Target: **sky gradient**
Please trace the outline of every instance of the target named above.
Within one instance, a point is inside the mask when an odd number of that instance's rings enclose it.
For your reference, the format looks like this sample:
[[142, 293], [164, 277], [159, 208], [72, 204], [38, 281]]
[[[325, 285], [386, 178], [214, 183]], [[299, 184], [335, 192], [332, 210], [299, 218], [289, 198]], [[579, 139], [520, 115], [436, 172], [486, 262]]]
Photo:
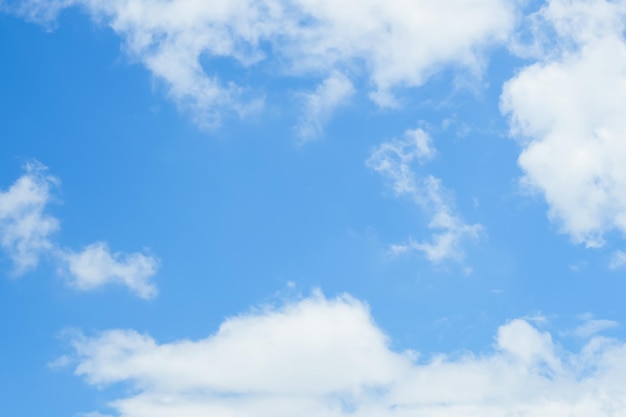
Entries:
[[618, 0], [394, 0], [214, 0], [0, 0], [0, 303], [0, 390], [3, 394], [3, 415], [55, 417], [293, 416], [312, 417], [553, 417], [626, 416], [626, 311], [623, 307], [626, 260], [626, 1]]

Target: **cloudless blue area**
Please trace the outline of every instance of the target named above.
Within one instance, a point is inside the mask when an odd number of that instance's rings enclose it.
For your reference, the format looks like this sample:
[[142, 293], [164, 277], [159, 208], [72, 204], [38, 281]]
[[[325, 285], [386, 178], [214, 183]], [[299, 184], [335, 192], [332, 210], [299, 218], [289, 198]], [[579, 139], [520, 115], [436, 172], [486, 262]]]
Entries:
[[[170, 100], [146, 70], [124, 58], [118, 38], [107, 29], [94, 26], [84, 15], [73, 11], [64, 14], [53, 32], [0, 13], [0, 188], [5, 191], [22, 173], [22, 163], [36, 158], [61, 180], [50, 212], [62, 220], [61, 231], [53, 237], [62, 245], [78, 249], [97, 240], [107, 241], [114, 251], [133, 252], [144, 248], [162, 260], [155, 282], [161, 294], [146, 302], [115, 286], [84, 294], [67, 287], [55, 273], [53, 264], [44, 259], [37, 270], [17, 279], [10, 276], [10, 259], [0, 257], [0, 384], [6, 416], [66, 417], [100, 406], [115, 393], [91, 390], [67, 370], [53, 370], [46, 365], [67, 351], [61, 332], [75, 327], [89, 334], [109, 328], [134, 328], [161, 341], [208, 337], [224, 318], [244, 312], [251, 306], [321, 289], [330, 296], [346, 292], [366, 301], [397, 349], [413, 348], [424, 353], [490, 350], [496, 327], [513, 318], [540, 313], [550, 317], [549, 330], [574, 328], [577, 314], [590, 312], [599, 318], [624, 321], [624, 310], [619, 307], [626, 287], [623, 273], [608, 271], [605, 262], [615, 243], [597, 251], [574, 245], [547, 220], [545, 202], [522, 194], [516, 183], [518, 146], [507, 134], [507, 124], [497, 108], [502, 82], [511, 77], [519, 63], [502, 50], [494, 50], [485, 77], [490, 86], [477, 93], [452, 88], [452, 73], [443, 72], [423, 87], [402, 93], [405, 106], [402, 112], [379, 110], [361, 90], [350, 105], [336, 113], [322, 138], [299, 147], [293, 128], [299, 118], [292, 105], [278, 105], [292, 99], [290, 80], [276, 81], [267, 73], [241, 73], [251, 85], [265, 86], [270, 112], [244, 119], [228, 116], [216, 130], [201, 131]], [[419, 126], [421, 120], [428, 124], [439, 156], [421, 169], [441, 178], [447, 188], [454, 191], [457, 208], [467, 222], [484, 224], [485, 233], [476, 245], [467, 245], [468, 274], [458, 265], [433, 266], [417, 254], [393, 257], [388, 252], [389, 244], [428, 237], [427, 217], [409, 201], [392, 196], [379, 176], [364, 164], [376, 145]], [[575, 347], [577, 341], [564, 335], [560, 343]], [[445, 119], [454, 120], [446, 130], [441, 126]], [[624, 336], [619, 327], [609, 334]]]

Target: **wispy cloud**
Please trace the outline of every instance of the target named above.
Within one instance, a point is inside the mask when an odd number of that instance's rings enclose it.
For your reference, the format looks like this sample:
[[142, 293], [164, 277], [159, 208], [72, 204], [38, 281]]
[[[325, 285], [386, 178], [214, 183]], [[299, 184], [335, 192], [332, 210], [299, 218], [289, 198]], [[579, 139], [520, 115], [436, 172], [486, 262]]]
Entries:
[[324, 126], [338, 108], [346, 104], [355, 91], [354, 87], [348, 78], [342, 74], [335, 73], [324, 80], [313, 92], [301, 94], [304, 105], [303, 115], [297, 128], [297, 132], [302, 141], [307, 141], [320, 136], [323, 132]]
[[68, 277], [71, 285], [80, 290], [92, 290], [110, 284], [122, 284], [143, 298], [150, 298], [156, 295], [156, 287], [148, 281], [156, 272], [159, 262], [157, 258], [139, 253], [125, 254], [111, 253], [106, 243], [100, 242], [87, 246], [83, 251], [77, 252], [60, 246], [52, 240], [52, 235], [59, 230], [59, 220], [46, 212], [46, 208], [52, 198], [51, 189], [59, 184], [59, 180], [48, 174], [46, 167], [37, 161], [25, 164], [25, 174], [21, 177], [6, 191], [0, 191], [0, 243], [2, 248], [14, 264], [14, 275], [19, 276], [37, 267], [40, 257], [45, 256], [49, 257], [59, 264], [63, 275]]
[[588, 313], [580, 316], [582, 323], [574, 329], [571, 333], [573, 335], [580, 338], [587, 339], [599, 333], [612, 328], [619, 326], [618, 322], [612, 320], [602, 319], [595, 319], [592, 314]]
[[620, 250], [616, 250], [618, 251], [614, 251], [609, 262], [609, 268], [612, 269], [617, 269], [622, 268], [625, 264], [626, 266], [626, 251]]
[[566, 351], [555, 343], [550, 334], [540, 331], [524, 319], [513, 320], [498, 328], [492, 350], [481, 354], [437, 355], [425, 360], [415, 351], [395, 352], [381, 329], [376, 326], [366, 304], [348, 296], [330, 299], [319, 294], [272, 309], [266, 308], [225, 320], [215, 334], [201, 340], [184, 340], [160, 343], [148, 335], [131, 330], [109, 330], [92, 337], [81, 336], [71, 339], [76, 374], [84, 377], [87, 383], [100, 387], [122, 383], [134, 388], [109, 404], [115, 416], [132, 417], [183, 415], [189, 417], [212, 415], [229, 416], [254, 415], [260, 417], [307, 416], [404, 417], [422, 415], [442, 417], [474, 416], [487, 417], [515, 416], [588, 417], [608, 417], [626, 413], [626, 377], [626, 344], [603, 338], [593, 339], [578, 353]]
[[408, 130], [402, 140], [396, 139], [381, 144], [372, 154], [366, 163], [371, 168], [383, 176], [388, 182], [389, 186], [398, 197], [410, 197], [430, 218], [428, 226], [434, 233], [429, 241], [416, 241], [409, 239], [408, 243], [396, 244], [391, 246], [392, 253], [398, 254], [413, 250], [422, 252], [430, 262], [439, 263], [450, 260], [461, 261], [464, 255], [463, 244], [466, 240], [477, 240], [483, 227], [479, 224], [467, 225], [453, 209], [453, 203], [448, 191], [443, 187], [440, 179], [430, 175], [423, 177], [419, 177], [413, 168], [414, 164], [422, 164], [434, 157], [435, 152], [430, 135], [421, 129]]
[[448, 65], [476, 75], [481, 73], [484, 61], [482, 51], [491, 45], [504, 43], [514, 28], [520, 2], [507, 0], [451, 0], [431, 2], [368, 0], [355, 3], [350, 0], [326, 0], [313, 2], [302, 0], [226, 0], [200, 1], [189, 0], [169, 1], [119, 0], [23, 0], [15, 10], [32, 21], [49, 22], [66, 7], [77, 6], [91, 15], [95, 21], [109, 26], [124, 41], [124, 50], [132, 59], [142, 63], [155, 77], [166, 85], [170, 96], [181, 108], [190, 110], [195, 121], [202, 125], [216, 125], [224, 112], [244, 113], [259, 103], [254, 97], [263, 96], [253, 86], [237, 85], [234, 80], [221, 78], [211, 73], [206, 61], [212, 58], [228, 58], [242, 69], [267, 64], [273, 73], [312, 76], [326, 78], [349, 67], [364, 76], [372, 87], [369, 92], [372, 99], [381, 106], [398, 106], [393, 89], [420, 86], [434, 73]]

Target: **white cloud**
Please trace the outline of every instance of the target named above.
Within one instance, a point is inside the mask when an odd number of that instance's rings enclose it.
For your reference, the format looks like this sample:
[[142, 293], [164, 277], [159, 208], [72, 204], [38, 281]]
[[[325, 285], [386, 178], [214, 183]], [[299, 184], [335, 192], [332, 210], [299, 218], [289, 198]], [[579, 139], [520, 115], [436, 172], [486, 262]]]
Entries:
[[76, 374], [83, 376], [88, 383], [103, 388], [112, 384], [126, 383], [133, 389], [109, 404], [115, 415], [121, 417], [217, 416], [388, 417], [428, 416], [433, 417], [547, 417], [605, 417], [626, 415], [626, 344], [608, 339], [594, 338], [578, 353], [566, 351], [555, 343], [550, 335], [519, 319], [508, 322], [498, 329], [493, 349], [483, 354], [436, 355], [429, 359], [421, 359], [415, 351], [391, 351], [389, 340], [375, 324], [366, 305], [348, 296], [331, 299], [318, 295], [274, 309], [263, 309], [225, 320], [216, 334], [197, 341], [188, 340], [160, 343], [149, 336], [130, 330], [110, 330], [93, 337], [78, 337], [72, 340]]
[[337, 108], [345, 105], [355, 91], [353, 86], [349, 79], [342, 74], [338, 73], [334, 73], [323, 81], [314, 92], [302, 94], [304, 105], [304, 113], [301, 121], [297, 128], [298, 136], [304, 141], [312, 139], [319, 136], [323, 133], [323, 128]]
[[613, 1], [609, 0], [587, 0], [583, 1], [561, 0], [547, 0], [538, 11], [525, 17], [523, 23], [516, 34], [517, 39], [511, 41], [512, 51], [523, 56], [538, 58], [544, 60], [557, 58], [566, 53], [575, 53], [581, 45], [608, 36], [612, 36], [620, 33], [624, 26], [624, 15], [626, 11], [626, 3], [622, 0]]
[[159, 263], [156, 258], [139, 253], [125, 254], [116, 253], [111, 254], [106, 243], [98, 242], [88, 246], [81, 252], [67, 252], [62, 255], [71, 278], [70, 284], [81, 290], [89, 291], [110, 283], [116, 283], [124, 285], [143, 298], [152, 298], [158, 293], [155, 286], [148, 282], [157, 271]]
[[563, 233], [569, 234], [576, 243], [583, 243], [590, 247], [603, 246], [605, 233], [615, 229], [626, 234], [626, 167], [623, 163], [626, 157], [626, 117], [626, 45], [622, 35], [626, 14], [626, 2], [597, 0], [581, 2], [554, 0], [547, 3], [537, 16], [540, 25], [536, 30], [539, 34], [556, 33], [555, 39], [547, 43], [538, 35], [543, 57], [540, 62], [524, 68], [504, 86], [501, 101], [502, 112], [510, 116], [512, 133], [518, 138], [522, 151], [518, 162], [524, 172], [523, 183], [531, 189], [543, 195], [549, 206], [549, 217], [557, 223]]
[[57, 231], [59, 227], [59, 223], [57, 219], [45, 213], [44, 210], [51, 197], [50, 188], [59, 183], [57, 179], [47, 174], [45, 167], [39, 163], [33, 162], [25, 165], [25, 174], [21, 177], [6, 191], [0, 191], [0, 243], [3, 249], [13, 261], [15, 275], [21, 275], [37, 266], [41, 254], [50, 250], [53, 246], [49, 239], [50, 235]]
[[83, 252], [76, 252], [62, 247], [52, 241], [51, 237], [59, 228], [59, 220], [46, 213], [46, 208], [52, 198], [51, 187], [59, 182], [56, 178], [47, 174], [47, 168], [38, 162], [32, 162], [25, 165], [25, 174], [21, 177], [6, 191], [0, 191], [0, 245], [14, 264], [14, 273], [19, 276], [36, 267], [41, 256], [46, 255], [59, 263], [64, 274], [69, 277], [70, 284], [80, 290], [92, 290], [108, 284], [122, 284], [143, 298], [149, 298], [156, 295], [156, 287], [147, 281], [156, 273], [159, 262], [157, 258], [139, 253], [126, 254], [110, 253], [105, 242], [100, 242], [87, 246]]
[[626, 251], [620, 250], [616, 250], [618, 251], [614, 251], [611, 257], [609, 264], [609, 268], [612, 269], [617, 269], [623, 267], [626, 263]]
[[421, 129], [407, 131], [403, 140], [396, 139], [383, 143], [375, 150], [367, 161], [367, 165], [382, 175], [388, 182], [390, 187], [397, 196], [405, 196], [410, 198], [431, 217], [428, 226], [434, 232], [430, 242], [416, 242], [411, 239], [405, 244], [396, 244], [391, 246], [392, 253], [399, 254], [412, 250], [422, 251], [431, 262], [438, 263], [449, 260], [461, 260], [463, 256], [463, 244], [467, 239], [474, 240], [478, 239], [482, 226], [478, 224], [468, 225], [462, 219], [452, 208], [453, 204], [448, 192], [441, 184], [441, 180], [430, 175], [422, 178], [418, 177], [413, 168], [414, 163], [423, 163], [431, 159], [436, 153], [430, 135]]
[[37, 22], [42, 24], [49, 25], [54, 22], [60, 12], [66, 8], [74, 6], [80, 3], [76, 0], [28, 0], [24, 1], [18, 0], [0, 0], [0, 11], [7, 12], [14, 12], [25, 17], [26, 19]]
[[573, 335], [577, 337], [586, 339], [596, 334], [604, 331], [618, 326], [620, 324], [617, 322], [612, 320], [600, 319], [594, 319], [592, 314], [588, 313], [580, 316], [583, 323], [576, 327], [571, 333]]
[[429, 134], [422, 129], [418, 129], [412, 130], [407, 130], [402, 140], [394, 139], [390, 141], [382, 143], [378, 148], [376, 148], [367, 162], [369, 167], [382, 174], [387, 178], [395, 194], [399, 196], [407, 194], [412, 195], [419, 194], [419, 187], [416, 175], [412, 168], [413, 162], [424, 163], [433, 158], [436, 152]]
[[170, 96], [181, 106], [192, 110], [195, 120], [201, 124], [216, 124], [224, 110], [246, 111], [247, 103], [242, 97], [248, 86], [238, 86], [231, 80], [219, 78], [211, 73], [210, 58], [227, 58], [244, 68], [264, 63], [271, 73], [326, 77], [347, 68], [364, 75], [372, 86], [371, 98], [382, 106], [398, 106], [392, 90], [399, 88], [419, 87], [434, 73], [449, 66], [478, 75], [484, 66], [482, 50], [492, 45], [505, 43], [514, 28], [520, 0], [448, 0], [424, 1], [402, 0], [392, 2], [377, 0], [217, 0], [209, 1], [187, 0], [165, 1], [125, 0], [76, 0], [60, 1], [26, 0], [21, 3], [20, 13], [31, 20], [48, 22], [64, 7], [78, 5], [96, 20], [110, 26], [123, 40], [125, 50], [131, 58], [142, 63], [160, 80], [168, 86]]
[[82, 414], [82, 417], [114, 417], [112, 416], [107, 414], [103, 414], [98, 412], [89, 412], [91, 413]]

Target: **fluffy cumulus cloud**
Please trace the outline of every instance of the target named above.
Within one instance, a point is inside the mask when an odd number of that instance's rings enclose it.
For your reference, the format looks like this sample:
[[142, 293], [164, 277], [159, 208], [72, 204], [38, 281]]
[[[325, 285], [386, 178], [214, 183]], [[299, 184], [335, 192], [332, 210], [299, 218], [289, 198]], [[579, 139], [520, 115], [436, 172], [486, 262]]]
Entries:
[[112, 254], [105, 242], [98, 242], [88, 246], [81, 252], [66, 252], [63, 257], [70, 275], [72, 285], [82, 290], [91, 290], [102, 286], [108, 283], [116, 283], [124, 285], [143, 298], [150, 298], [156, 295], [157, 291], [155, 286], [148, 281], [156, 273], [159, 263], [156, 258], [139, 253], [126, 254], [116, 253]]
[[208, 1], [186, 0], [164, 1], [129, 0], [26, 0], [13, 7], [17, 12], [35, 21], [50, 22], [64, 8], [74, 6], [82, 8], [96, 20], [109, 26], [123, 39], [125, 50], [131, 58], [144, 64], [156, 78], [164, 82], [171, 96], [181, 107], [190, 109], [198, 124], [216, 124], [224, 109], [244, 113], [259, 102], [245, 97], [250, 86], [236, 84], [234, 80], [215, 75], [211, 67], [212, 58], [227, 58], [242, 68], [263, 64], [266, 72], [327, 77], [338, 71], [349, 70], [354, 74], [364, 74], [371, 86], [370, 95], [380, 106], [397, 106], [393, 90], [400, 87], [414, 87], [422, 85], [431, 74], [446, 66], [455, 66], [476, 75], [480, 74], [483, 64], [482, 50], [489, 46], [505, 42], [514, 28], [520, 0], [404, 0], [391, 2], [382, 0], [220, 0]]
[[478, 224], [469, 225], [455, 212], [450, 194], [442, 185], [441, 180], [431, 175], [421, 177], [417, 175], [414, 166], [424, 163], [433, 158], [436, 152], [429, 134], [421, 129], [406, 131], [403, 139], [395, 139], [384, 143], [376, 148], [366, 163], [369, 167], [377, 172], [387, 180], [390, 188], [396, 195], [411, 198], [430, 218], [428, 226], [433, 232], [432, 238], [428, 241], [415, 241], [411, 238], [408, 243], [391, 245], [392, 252], [399, 253], [410, 251], [420, 251], [432, 262], [438, 263], [449, 260], [460, 261], [463, 257], [463, 243], [468, 240], [477, 240], [483, 227]]
[[48, 174], [46, 167], [37, 161], [25, 164], [25, 174], [21, 177], [6, 191], [0, 190], [0, 245], [14, 265], [14, 274], [19, 276], [36, 267], [41, 256], [46, 256], [60, 264], [60, 270], [72, 286], [81, 290], [92, 290], [107, 284], [115, 283], [124, 285], [141, 297], [148, 298], [156, 296], [156, 288], [149, 281], [158, 268], [158, 259], [141, 253], [123, 254], [110, 252], [106, 243], [100, 242], [87, 246], [83, 251], [77, 252], [60, 246], [50, 238], [59, 228], [59, 220], [46, 212], [46, 208], [52, 198], [51, 188], [59, 183], [58, 179]]
[[510, 117], [512, 131], [523, 148], [518, 162], [524, 172], [523, 183], [531, 189], [543, 195], [548, 203], [550, 218], [576, 242], [595, 247], [604, 245], [604, 235], [613, 229], [626, 234], [626, 167], [623, 162], [626, 158], [626, 46], [623, 35], [626, 21], [626, 1], [591, 0], [582, 2], [561, 0], [550, 0], [532, 19], [535, 36], [533, 49], [539, 58], [538, 62], [523, 69], [504, 86], [501, 101], [501, 110]]
[[626, 344], [605, 338], [593, 338], [577, 353], [565, 351], [549, 335], [520, 318], [502, 325], [497, 331], [493, 348], [482, 354], [435, 355], [430, 359], [422, 359], [415, 351], [395, 352], [381, 329], [376, 326], [365, 304], [348, 296], [332, 299], [316, 294], [309, 298], [291, 302], [279, 308], [264, 308], [225, 320], [216, 333], [202, 340], [188, 340], [160, 343], [148, 335], [131, 330], [109, 330], [92, 337], [79, 336], [72, 339], [75, 372], [90, 384], [101, 388], [122, 383], [129, 387], [128, 394], [111, 402], [110, 409], [98, 411], [121, 417], [222, 416], [315, 417], [388, 417], [420, 416], [439, 417], [501, 417], [505, 416], [544, 417], [602, 417], [626, 415]]
[[6, 191], [0, 191], [0, 245], [13, 261], [15, 274], [20, 275], [36, 267], [42, 252], [49, 251], [53, 247], [48, 237], [59, 229], [59, 223], [57, 219], [45, 213], [44, 210], [51, 197], [51, 189], [58, 181], [53, 177], [47, 174], [45, 166], [34, 162], [25, 165], [25, 174], [21, 177]]

